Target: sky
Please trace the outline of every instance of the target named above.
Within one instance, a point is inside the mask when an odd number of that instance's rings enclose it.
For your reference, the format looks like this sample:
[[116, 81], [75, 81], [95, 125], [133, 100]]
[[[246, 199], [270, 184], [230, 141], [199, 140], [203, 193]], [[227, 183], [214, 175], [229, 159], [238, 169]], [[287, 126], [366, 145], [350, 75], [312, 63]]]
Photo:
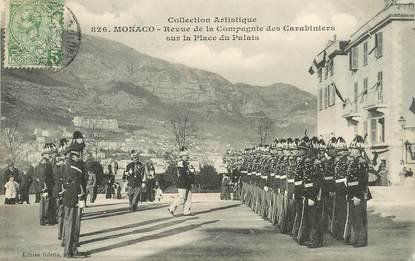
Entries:
[[[80, 24], [83, 33], [109, 38], [125, 44], [143, 53], [169, 61], [218, 73], [233, 83], [240, 82], [264, 86], [279, 82], [289, 83], [309, 92], [315, 93], [313, 78], [307, 73], [309, 66], [316, 54], [323, 50], [327, 43], [336, 34], [337, 39], [347, 39], [356, 29], [384, 7], [384, 0], [223, 0], [65, 0], [67, 4], [75, 14]], [[336, 27], [336, 32], [279, 32], [259, 34], [260, 41], [192, 42], [170, 42], [165, 40], [166, 33], [91, 33], [91, 26], [107, 26], [111, 28], [115, 25], [150, 25], [159, 26], [169, 25], [167, 21], [169, 17], [197, 17], [234, 17], [238, 16], [249, 17], [257, 17], [259, 26], [268, 24], [277, 26], [290, 25], [319, 25], [332, 26]]]

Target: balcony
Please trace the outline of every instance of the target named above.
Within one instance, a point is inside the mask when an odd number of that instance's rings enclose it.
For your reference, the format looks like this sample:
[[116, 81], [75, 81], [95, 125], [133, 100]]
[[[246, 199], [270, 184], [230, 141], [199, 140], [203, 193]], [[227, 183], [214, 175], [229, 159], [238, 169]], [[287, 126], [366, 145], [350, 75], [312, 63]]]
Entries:
[[355, 122], [358, 122], [360, 117], [359, 109], [358, 105], [359, 106], [358, 102], [350, 102], [343, 105], [342, 115], [341, 116], [347, 120]]
[[387, 105], [385, 103], [383, 94], [382, 89], [378, 89], [367, 93], [369, 94], [364, 96], [364, 99], [363, 108], [369, 111], [378, 111], [384, 113], [384, 109], [388, 108], [387, 107]]

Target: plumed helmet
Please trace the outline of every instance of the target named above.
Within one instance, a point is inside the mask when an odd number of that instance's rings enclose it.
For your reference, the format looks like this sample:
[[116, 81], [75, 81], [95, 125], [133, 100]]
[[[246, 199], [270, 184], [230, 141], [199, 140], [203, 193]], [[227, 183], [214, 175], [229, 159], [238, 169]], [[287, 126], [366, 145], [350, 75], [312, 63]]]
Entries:
[[42, 155], [47, 154], [49, 154], [57, 152], [57, 148], [56, 148], [55, 144], [51, 143], [45, 143], [41, 153]]
[[346, 142], [343, 137], [339, 136], [336, 141], [336, 143], [335, 147], [338, 148], [345, 148], [347, 147]]
[[81, 132], [77, 130], [78, 131], [74, 131], [72, 137], [72, 139], [83, 139], [83, 136]]
[[333, 135], [335, 134], [331, 133], [327, 146], [327, 148], [335, 148], [336, 146], [337, 138]]
[[364, 140], [362, 136], [358, 135], [357, 134], [351, 143], [350, 146], [352, 148], [363, 148], [364, 146]]

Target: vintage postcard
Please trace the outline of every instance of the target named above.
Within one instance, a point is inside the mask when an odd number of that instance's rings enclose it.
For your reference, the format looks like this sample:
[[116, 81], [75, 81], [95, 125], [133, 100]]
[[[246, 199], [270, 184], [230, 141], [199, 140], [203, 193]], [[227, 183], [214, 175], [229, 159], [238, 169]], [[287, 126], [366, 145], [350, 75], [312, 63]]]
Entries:
[[415, 260], [415, 13], [413, 0], [142, 0], [0, 0], [1, 44], [0, 99], [0, 260], [54, 260], [78, 258], [93, 260], [375, 260]]

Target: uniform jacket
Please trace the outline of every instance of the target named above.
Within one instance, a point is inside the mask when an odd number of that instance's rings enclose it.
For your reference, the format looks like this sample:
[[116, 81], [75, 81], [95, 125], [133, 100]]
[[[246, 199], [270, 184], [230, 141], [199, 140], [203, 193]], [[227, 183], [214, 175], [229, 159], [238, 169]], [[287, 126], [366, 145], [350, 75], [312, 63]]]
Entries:
[[53, 167], [51, 161], [46, 159], [42, 159], [36, 167], [35, 170], [35, 174], [36, 180], [38, 179], [39, 180], [38, 184], [40, 191], [37, 191], [38, 193], [44, 191], [49, 193], [49, 196], [53, 196], [52, 195], [54, 184]]
[[54, 180], [53, 193], [53, 197], [58, 197], [60, 192], [62, 191], [63, 179], [63, 175], [65, 166], [65, 162], [63, 161], [58, 161], [57, 163], [56, 161], [53, 167], [53, 174]]
[[63, 175], [63, 185], [65, 190], [63, 194], [63, 205], [67, 207], [74, 207], [78, 204], [79, 198], [85, 191], [81, 188], [83, 184], [83, 180], [85, 176], [85, 166], [83, 160], [75, 161], [68, 159], [65, 165]]
[[177, 183], [177, 188], [186, 189], [190, 190], [191, 188], [191, 186], [194, 182], [194, 174], [190, 172], [189, 164], [187, 161], [179, 160], [177, 163], [178, 178]]
[[146, 165], [140, 162], [132, 162], [127, 165], [126, 169], [126, 173], [128, 182], [127, 185], [130, 187], [140, 187], [142, 183], [146, 181], [147, 170]]
[[348, 199], [352, 199], [354, 197], [361, 199], [368, 199], [368, 187], [367, 189], [368, 183], [368, 165], [364, 158], [360, 156], [354, 157], [349, 160], [347, 170], [347, 193]]

